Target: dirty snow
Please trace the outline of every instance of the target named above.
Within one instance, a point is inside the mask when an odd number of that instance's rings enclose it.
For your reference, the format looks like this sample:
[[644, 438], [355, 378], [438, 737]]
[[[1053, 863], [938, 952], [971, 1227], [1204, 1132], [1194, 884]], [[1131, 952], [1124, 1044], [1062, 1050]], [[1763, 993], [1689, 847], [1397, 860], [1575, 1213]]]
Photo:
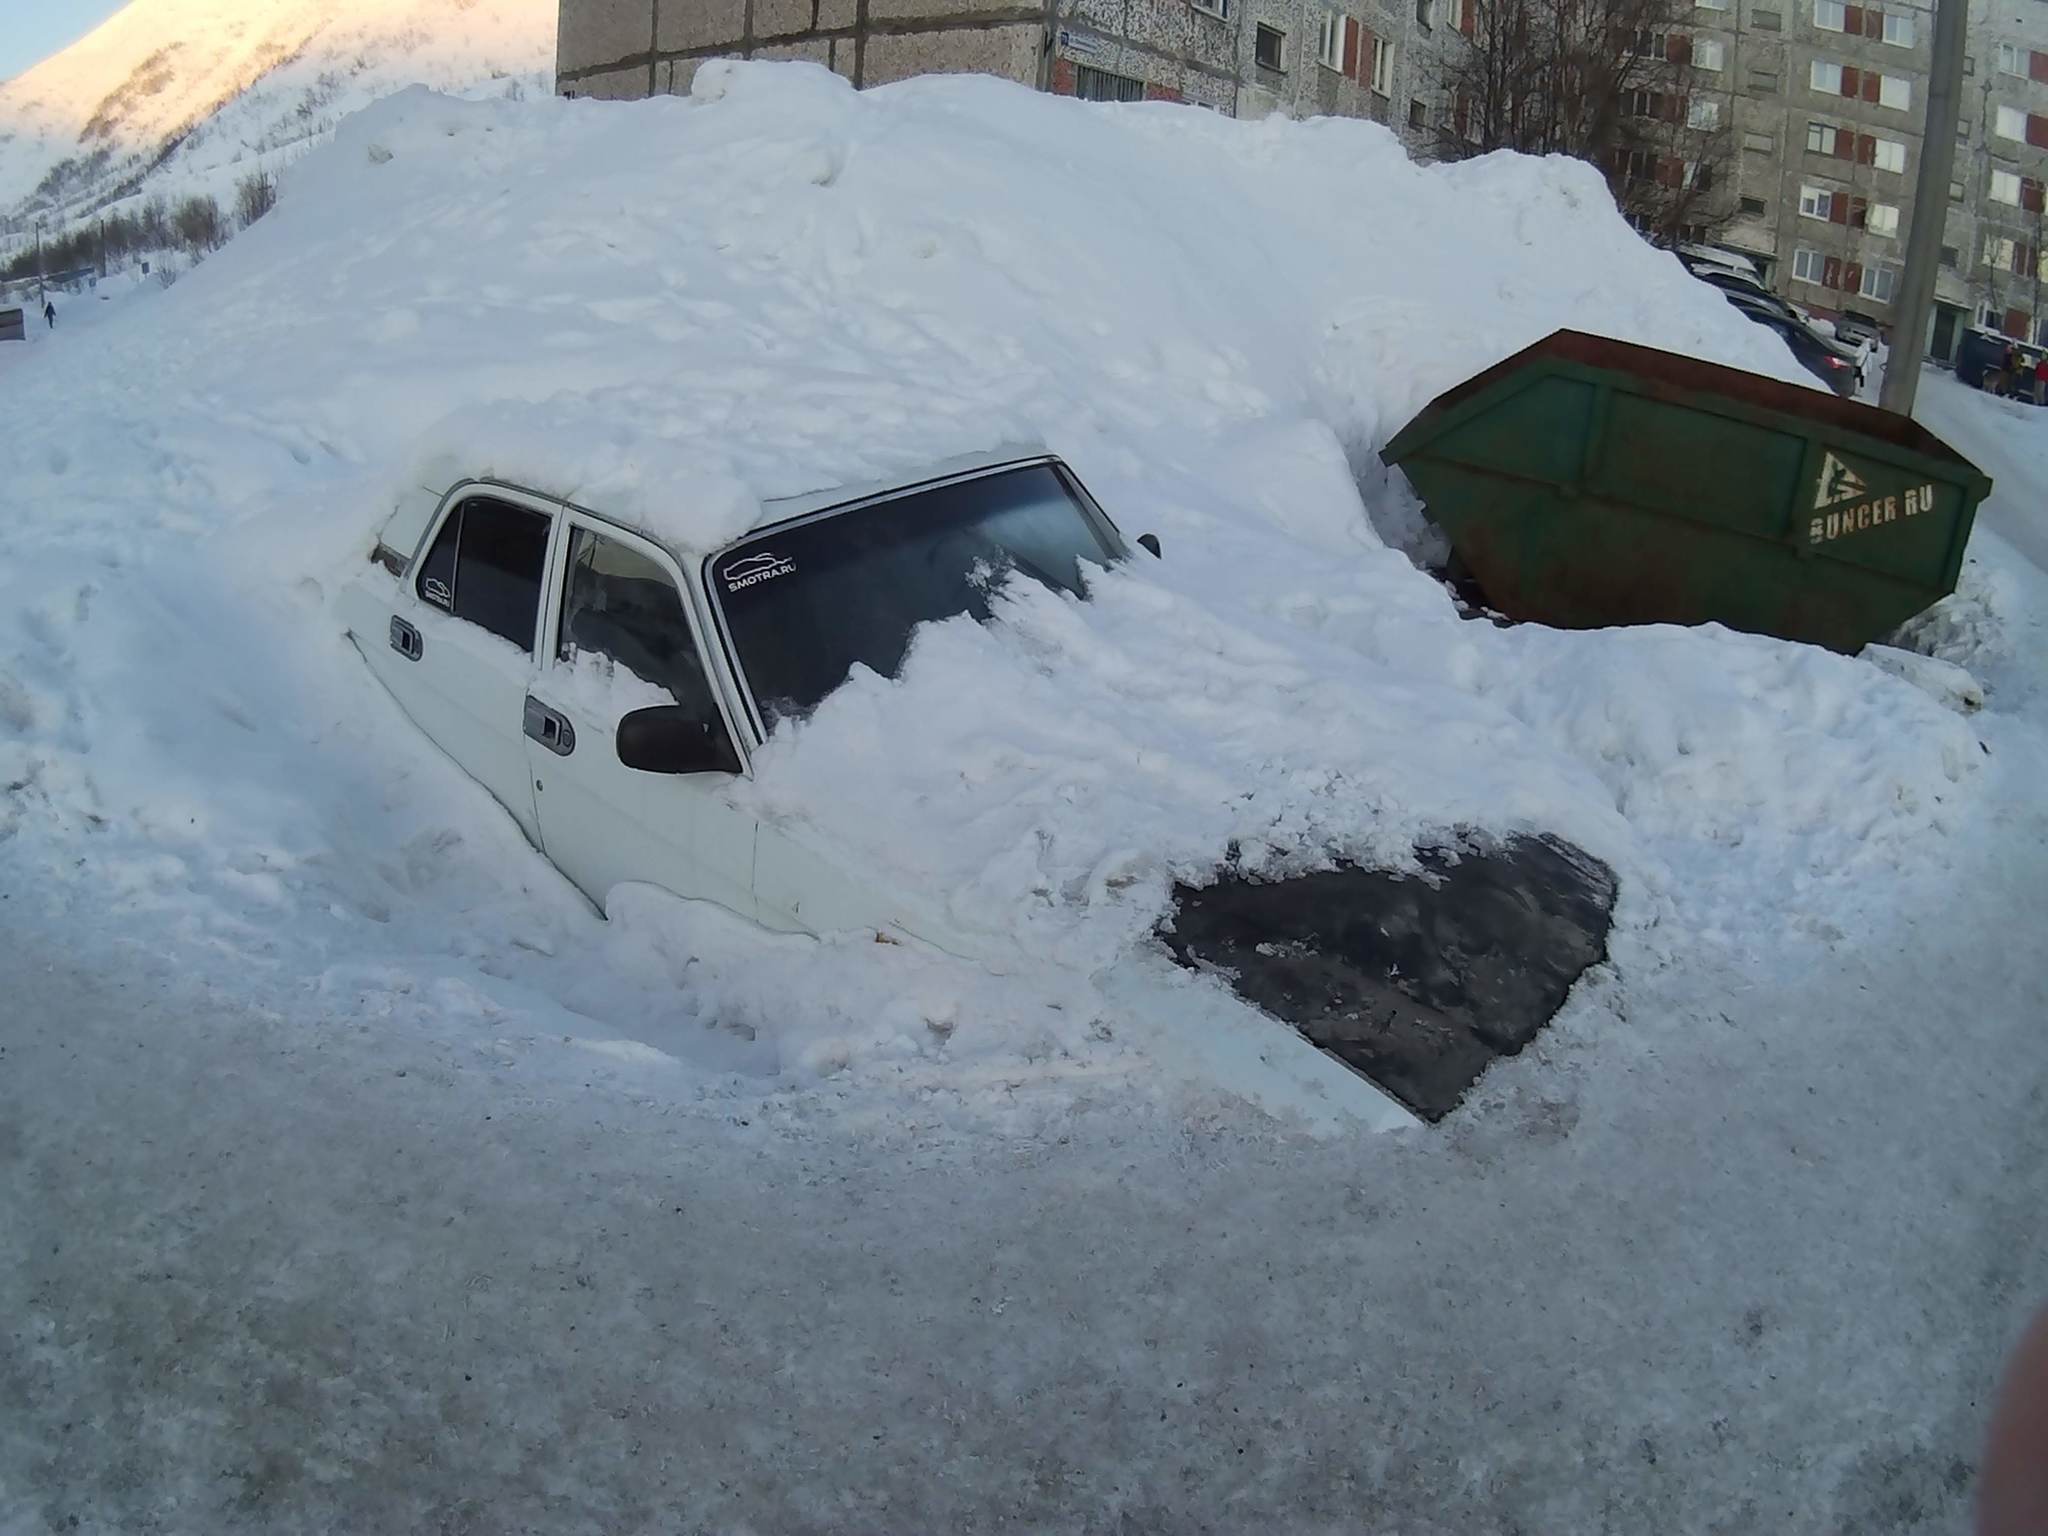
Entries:
[[[1422, 170], [1367, 124], [1232, 123], [1187, 109], [1093, 109], [981, 81], [931, 80], [857, 96], [814, 69], [707, 69], [694, 102], [466, 104], [411, 92], [346, 123], [272, 216], [167, 294], [143, 290], [0, 360], [12, 439], [0, 608], [0, 1208], [22, 1262], [0, 1275], [0, 1397], [0, 1529], [449, 1528], [1591, 1530], [1952, 1530], [1967, 1493], [1987, 1372], [2048, 1270], [2024, 1216], [2048, 1193], [2040, 1045], [2044, 715], [2035, 685], [2048, 580], [2025, 555], [2048, 483], [2040, 425], [1930, 386], [1927, 418], [2001, 481], [1962, 588], [1914, 637], [1984, 691], [1960, 713], [1956, 677], [1707, 630], [1572, 634], [1471, 624], [1403, 557], [1414, 509], [1372, 454], [1436, 392], [1565, 323], [1801, 378], [1769, 338], [1627, 233], [1584, 166], [1503, 158]], [[771, 746], [746, 794], [1009, 943], [1003, 974], [908, 947], [774, 937], [646, 890], [620, 891], [603, 923], [395, 710], [337, 630], [332, 599], [423, 456], [508, 456], [691, 540], [714, 540], [758, 502], [1034, 437], [1066, 456], [1128, 534], [1158, 531], [1168, 555], [1104, 576], [1086, 604], [1017, 591], [993, 626], [930, 626], [898, 683], [861, 677]], [[1405, 857], [1418, 838], [1558, 830], [1613, 861], [1625, 883], [1611, 955], [1542, 1040], [1433, 1131], [1305, 1136], [1199, 1050], [1259, 1022], [1144, 943], [1169, 881], [1241, 848], [1266, 861]]]

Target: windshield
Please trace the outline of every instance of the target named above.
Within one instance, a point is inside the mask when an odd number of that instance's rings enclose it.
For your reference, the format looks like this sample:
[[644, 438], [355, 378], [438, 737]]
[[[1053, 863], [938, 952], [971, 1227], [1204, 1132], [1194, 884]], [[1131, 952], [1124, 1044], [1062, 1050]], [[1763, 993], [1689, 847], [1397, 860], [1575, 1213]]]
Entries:
[[1058, 590], [1081, 595], [1081, 564], [1107, 565], [1122, 552], [1113, 530], [1082, 502], [1056, 467], [1039, 464], [910, 492], [764, 535], [714, 557], [706, 574], [765, 725], [780, 717], [805, 714], [843, 682], [856, 662], [890, 677], [899, 669], [917, 624], [963, 614], [986, 620], [993, 588], [1013, 570]]

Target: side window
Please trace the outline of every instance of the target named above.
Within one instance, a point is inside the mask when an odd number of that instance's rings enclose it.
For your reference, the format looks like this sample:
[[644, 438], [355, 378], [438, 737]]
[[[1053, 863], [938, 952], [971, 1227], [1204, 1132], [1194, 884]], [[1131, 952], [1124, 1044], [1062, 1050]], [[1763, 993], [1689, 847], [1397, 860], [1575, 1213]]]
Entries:
[[724, 733], [723, 724], [690, 631], [682, 599], [671, 577], [660, 565], [626, 545], [577, 526], [572, 531], [557, 655], [564, 662], [591, 655], [664, 691], [695, 718]]
[[550, 524], [547, 515], [487, 498], [471, 498], [450, 512], [421, 565], [416, 588], [421, 598], [483, 628], [530, 653], [539, 609]]

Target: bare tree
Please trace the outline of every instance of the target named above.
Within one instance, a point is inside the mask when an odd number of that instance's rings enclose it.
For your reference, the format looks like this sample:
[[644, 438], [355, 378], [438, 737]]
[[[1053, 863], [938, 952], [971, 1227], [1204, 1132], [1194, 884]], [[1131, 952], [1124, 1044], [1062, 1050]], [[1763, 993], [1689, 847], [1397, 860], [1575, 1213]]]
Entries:
[[274, 177], [260, 168], [240, 180], [237, 186], [237, 218], [241, 228], [247, 228], [274, 208], [277, 198], [277, 183]]
[[1445, 159], [1503, 150], [1575, 156], [1593, 163], [1606, 175], [1621, 210], [1641, 232], [1666, 242], [1707, 233], [1731, 215], [1726, 173], [1733, 143], [1732, 103], [1706, 89], [1693, 63], [1692, 0], [1463, 0], [1458, 29], [1439, 80], [1447, 106], [1438, 148]]
[[211, 196], [193, 195], [180, 202], [171, 216], [171, 226], [178, 243], [189, 251], [196, 260], [219, 248], [224, 242], [227, 234], [219, 206]]

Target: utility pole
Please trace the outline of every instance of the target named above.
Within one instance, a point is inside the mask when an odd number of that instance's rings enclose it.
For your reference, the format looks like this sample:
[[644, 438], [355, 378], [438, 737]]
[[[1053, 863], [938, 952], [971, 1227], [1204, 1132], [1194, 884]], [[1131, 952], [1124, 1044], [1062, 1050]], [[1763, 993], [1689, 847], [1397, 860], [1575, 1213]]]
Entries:
[[1968, 0], [1938, 0], [1918, 177], [1890, 356], [1879, 402], [1884, 409], [1910, 416], [1916, 397], [1949, 202], [1948, 191], [1953, 172], [1957, 113], [1961, 87]]

